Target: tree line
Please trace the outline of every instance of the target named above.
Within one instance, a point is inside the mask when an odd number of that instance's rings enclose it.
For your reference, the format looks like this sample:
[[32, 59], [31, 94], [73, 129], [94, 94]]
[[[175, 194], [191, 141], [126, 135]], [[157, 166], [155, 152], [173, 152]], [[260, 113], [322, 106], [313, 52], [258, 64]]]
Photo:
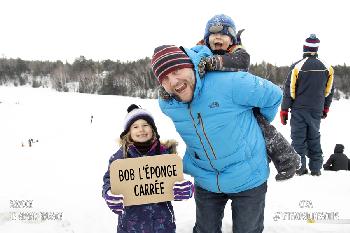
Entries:
[[[80, 56], [71, 64], [67, 62], [58, 61], [54, 62], [50, 61], [26, 61], [19, 58], [15, 59], [0, 58], [0, 85], [12, 85], [16, 86], [29, 85], [35, 88], [40, 87], [51, 87], [58, 91], [74, 91], [84, 93], [107, 95], [119, 95], [146, 98], [156, 98], [158, 85], [150, 66], [150, 58], [147, 57], [136, 61], [125, 62], [108, 60], [96, 61]], [[283, 66], [279, 67], [265, 62], [261, 62], [263, 63], [250, 65], [250, 72], [258, 76], [265, 78], [282, 87], [289, 71], [289, 66]], [[335, 73], [335, 79], [334, 84], [336, 89], [335, 94], [335, 98], [340, 98], [340, 93], [344, 93], [345, 98], [349, 98], [350, 92], [350, 68], [345, 64], [333, 66]]]

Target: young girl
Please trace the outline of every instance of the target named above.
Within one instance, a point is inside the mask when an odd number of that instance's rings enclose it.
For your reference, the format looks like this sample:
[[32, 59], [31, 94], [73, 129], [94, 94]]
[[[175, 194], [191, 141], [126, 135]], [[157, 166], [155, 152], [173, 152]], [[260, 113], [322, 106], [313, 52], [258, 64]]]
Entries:
[[[104, 183], [103, 188], [102, 195], [110, 209], [118, 215], [118, 222], [117, 233], [170, 233], [175, 232], [176, 226], [174, 213], [172, 205], [170, 201], [164, 202], [124, 207], [123, 200], [123, 195], [119, 194], [112, 194], [111, 191], [109, 167], [103, 178]], [[147, 111], [133, 104], [127, 108], [128, 113], [124, 122], [124, 130], [120, 136], [120, 149], [109, 159], [109, 166], [114, 161], [118, 159], [131, 158], [135, 158], [145, 156], [150, 156], [175, 153], [176, 147], [176, 142], [171, 142], [166, 145], [159, 142], [159, 135], [156, 128], [153, 116]], [[191, 198], [194, 190], [193, 184], [189, 181], [176, 182], [173, 189], [175, 200], [183, 200]]]

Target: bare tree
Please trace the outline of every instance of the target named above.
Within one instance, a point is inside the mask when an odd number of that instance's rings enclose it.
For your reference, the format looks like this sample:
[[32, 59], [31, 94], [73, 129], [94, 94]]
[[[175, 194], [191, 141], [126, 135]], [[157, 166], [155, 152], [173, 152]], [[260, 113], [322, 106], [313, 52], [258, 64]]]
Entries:
[[61, 64], [60, 64], [53, 70], [52, 77], [52, 84], [53, 88], [59, 91], [68, 91], [67, 87], [66, 86], [67, 82], [69, 82], [70, 78], [68, 74], [67, 68], [65, 65]]
[[89, 94], [97, 93], [97, 91], [101, 88], [102, 84], [102, 76], [94, 73], [90, 70], [84, 70], [78, 73], [79, 88], [79, 92], [84, 93], [91, 93]]

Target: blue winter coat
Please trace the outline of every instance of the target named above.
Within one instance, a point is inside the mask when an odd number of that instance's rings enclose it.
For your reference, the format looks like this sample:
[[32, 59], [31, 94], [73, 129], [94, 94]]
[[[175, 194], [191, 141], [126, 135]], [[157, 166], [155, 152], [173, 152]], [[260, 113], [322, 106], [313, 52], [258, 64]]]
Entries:
[[172, 119], [178, 132], [186, 144], [187, 148], [183, 159], [184, 167], [184, 172], [194, 177], [195, 183], [201, 187], [212, 192], [235, 193], [243, 191], [259, 186], [267, 180], [269, 173], [265, 143], [261, 130], [252, 111], [252, 107], [258, 107], [265, 118], [270, 122], [274, 119], [282, 98], [282, 92], [279, 87], [266, 80], [246, 72], [208, 72], [203, 80], [199, 78], [197, 66], [202, 56], [211, 55], [210, 50], [204, 46], [197, 46], [192, 50], [184, 49], [195, 65], [196, 82], [193, 100], [189, 103], [183, 103], [174, 99], [166, 100], [160, 98], [159, 103], [161, 110]]
[[[136, 232], [149, 233], [168, 233], [175, 232], [176, 225], [175, 224], [175, 218], [173, 208], [171, 202], [159, 202], [161, 203], [156, 203], [140, 205], [130, 206], [125, 207], [125, 211], [123, 215], [119, 215], [118, 220], [118, 228], [117, 233], [132, 233]], [[110, 171], [109, 169], [112, 162], [118, 159], [123, 159], [123, 153], [120, 148], [110, 159], [108, 169], [103, 178], [104, 183], [103, 188], [102, 195], [104, 196], [111, 187], [110, 182]], [[158, 139], [147, 154], [147, 156], [152, 156], [158, 154], [170, 154], [169, 149], [162, 145], [159, 145], [158, 150], [156, 149], [159, 143]], [[135, 147], [136, 146], [131, 145], [128, 149], [128, 158], [136, 158], [142, 156]]]

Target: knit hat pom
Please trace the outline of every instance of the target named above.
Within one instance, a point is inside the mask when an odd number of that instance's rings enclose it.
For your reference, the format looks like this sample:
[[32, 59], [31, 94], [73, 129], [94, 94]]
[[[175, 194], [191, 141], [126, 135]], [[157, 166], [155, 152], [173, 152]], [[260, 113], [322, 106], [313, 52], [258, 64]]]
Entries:
[[127, 109], [127, 111], [129, 114], [132, 110], [140, 108], [140, 107], [135, 104], [131, 104]]
[[310, 37], [309, 38], [313, 39], [317, 39], [316, 35], [314, 34], [310, 34]]

